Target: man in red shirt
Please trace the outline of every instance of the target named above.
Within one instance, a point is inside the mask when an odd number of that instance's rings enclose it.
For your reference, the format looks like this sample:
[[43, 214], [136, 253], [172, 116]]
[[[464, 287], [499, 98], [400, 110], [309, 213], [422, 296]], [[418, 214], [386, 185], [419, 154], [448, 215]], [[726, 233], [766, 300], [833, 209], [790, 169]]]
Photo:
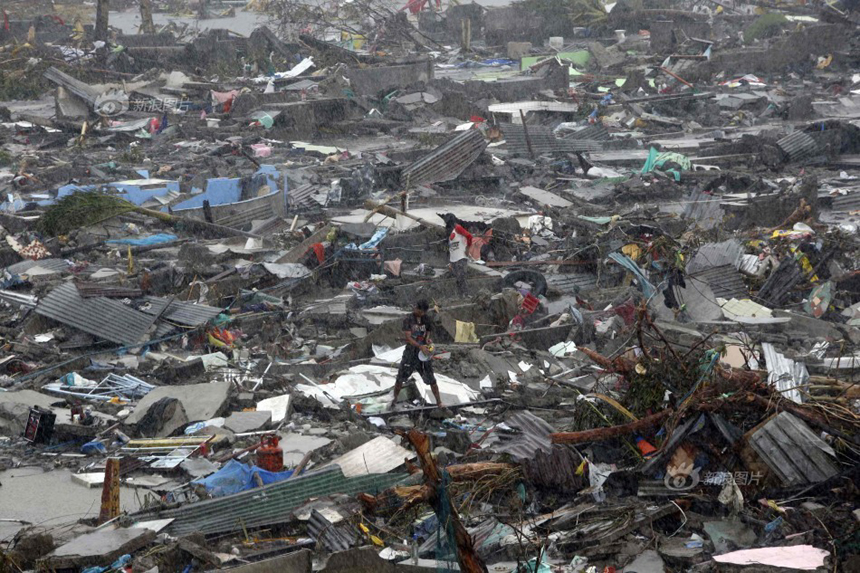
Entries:
[[449, 233], [448, 240], [450, 268], [455, 278], [459, 294], [464, 297], [468, 296], [468, 291], [466, 279], [466, 270], [469, 262], [468, 249], [472, 245], [473, 237], [463, 226], [458, 223], [451, 221], [448, 226]]

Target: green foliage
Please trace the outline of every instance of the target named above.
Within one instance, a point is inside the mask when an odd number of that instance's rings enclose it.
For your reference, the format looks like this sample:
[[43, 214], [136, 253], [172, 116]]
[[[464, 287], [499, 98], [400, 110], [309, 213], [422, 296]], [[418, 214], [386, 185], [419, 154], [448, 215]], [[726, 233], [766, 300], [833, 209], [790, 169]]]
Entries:
[[[637, 374], [631, 377], [628, 391], [623, 402], [633, 414], [639, 417], [643, 417], [647, 415], [649, 411], [660, 411], [666, 389], [660, 381], [660, 375], [654, 376], [650, 371], [644, 375]], [[659, 364], [649, 362], [647, 368], [655, 370], [661, 370]]]
[[66, 234], [76, 229], [92, 225], [109, 218], [135, 209], [134, 205], [118, 197], [98, 192], [76, 192], [61, 199], [47, 210], [39, 221], [39, 227], [42, 232], [53, 236]]
[[125, 163], [134, 164], [141, 163], [145, 158], [144, 154], [141, 148], [137, 146], [129, 147], [128, 150], [118, 155], [116, 159], [120, 162]]
[[7, 151], [0, 150], [0, 166], [7, 166], [11, 165], [13, 161], [11, 156]]
[[50, 87], [42, 77], [43, 69], [40, 65], [35, 69], [30, 71], [11, 69], [4, 70], [0, 65], [0, 101], [5, 101], [37, 99]]
[[778, 34], [784, 28], [788, 25], [788, 20], [783, 14], [773, 13], [768, 13], [761, 16], [750, 25], [744, 32], [744, 42], [751, 43], [756, 40], [772, 37]]

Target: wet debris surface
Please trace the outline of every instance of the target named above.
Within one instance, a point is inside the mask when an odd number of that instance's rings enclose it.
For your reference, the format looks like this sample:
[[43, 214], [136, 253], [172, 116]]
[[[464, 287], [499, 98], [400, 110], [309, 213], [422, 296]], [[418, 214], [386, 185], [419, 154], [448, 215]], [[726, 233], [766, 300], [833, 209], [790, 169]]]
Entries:
[[856, 4], [531, 1], [502, 6], [360, 0], [326, 7], [281, 0], [239, 7], [229, 2], [113, 3], [6, 3], [0, 40], [0, 571], [163, 572], [367, 571], [576, 572], [859, 571], [860, 259], [860, 78]]

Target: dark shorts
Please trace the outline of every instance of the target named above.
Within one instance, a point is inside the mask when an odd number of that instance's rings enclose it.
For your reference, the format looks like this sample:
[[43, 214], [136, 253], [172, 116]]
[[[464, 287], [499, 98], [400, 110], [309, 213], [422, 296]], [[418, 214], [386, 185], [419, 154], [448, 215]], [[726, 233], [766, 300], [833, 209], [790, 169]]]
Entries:
[[436, 385], [436, 381], [432, 366], [431, 361], [424, 362], [419, 359], [417, 353], [408, 355], [404, 354], [399, 367], [396, 380], [397, 383], [402, 384], [409, 380], [413, 373], [417, 371], [425, 384], [432, 386]]

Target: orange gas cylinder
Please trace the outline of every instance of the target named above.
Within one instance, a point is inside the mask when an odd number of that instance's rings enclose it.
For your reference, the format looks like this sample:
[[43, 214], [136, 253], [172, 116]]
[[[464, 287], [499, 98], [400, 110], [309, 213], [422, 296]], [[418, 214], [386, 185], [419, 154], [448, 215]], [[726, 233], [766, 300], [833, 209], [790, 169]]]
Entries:
[[279, 446], [279, 436], [272, 434], [266, 434], [261, 437], [261, 446], [256, 450], [257, 464], [262, 469], [273, 472], [280, 472], [283, 467], [283, 454], [282, 450]]

